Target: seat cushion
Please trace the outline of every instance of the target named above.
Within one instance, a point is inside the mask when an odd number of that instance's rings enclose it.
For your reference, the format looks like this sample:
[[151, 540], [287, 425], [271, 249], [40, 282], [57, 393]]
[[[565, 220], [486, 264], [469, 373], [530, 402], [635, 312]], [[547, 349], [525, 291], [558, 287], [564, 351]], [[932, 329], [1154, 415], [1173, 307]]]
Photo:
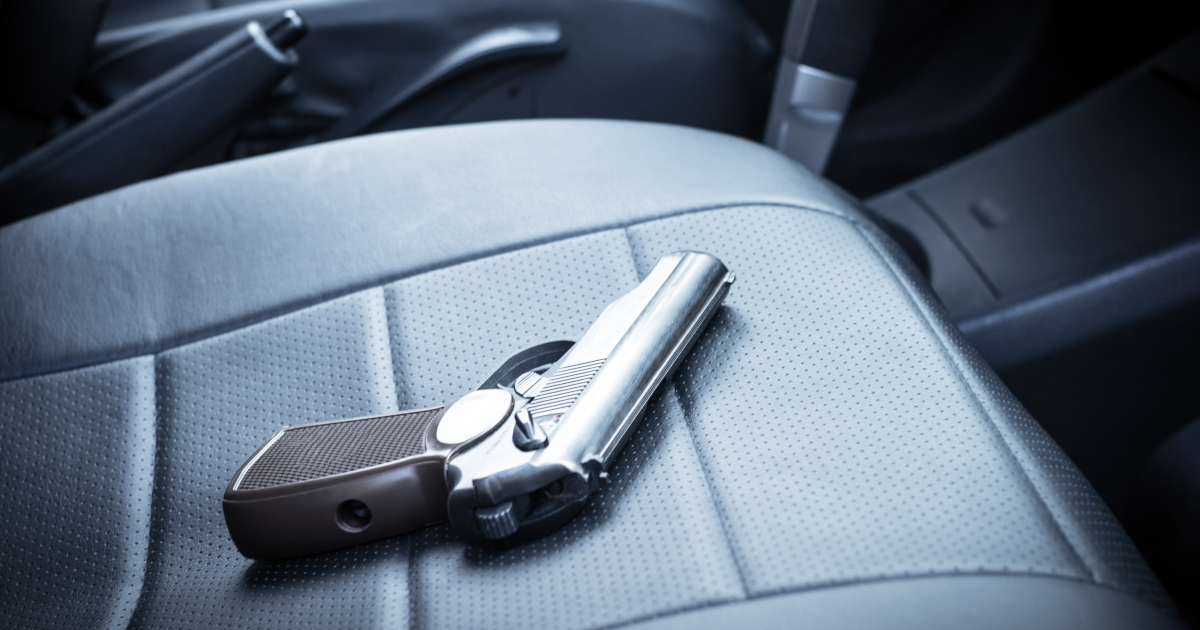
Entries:
[[[1128, 538], [1078, 471], [963, 340], [900, 251], [856, 211], [852, 200], [762, 146], [706, 132], [635, 123], [544, 121], [441, 128], [356, 139], [173, 176], [85, 201], [0, 230], [0, 292], [1, 326], [0, 436], [5, 514], [23, 514], [0, 533], [5, 626], [587, 628], [647, 624], [729, 627], [747, 619], [828, 627], [858, 624], [927, 627], [975, 618], [1016, 626], [1171, 627], [1177, 623], [1168, 600]], [[548, 538], [498, 553], [468, 548], [444, 525], [346, 550], [283, 562], [252, 562], [238, 555], [224, 528], [219, 499], [233, 471], [275, 428], [440, 403], [471, 390], [508, 356], [538, 342], [579, 336], [609, 302], [636, 285], [661, 255], [681, 249], [705, 250], [724, 260], [739, 278], [723, 307], [673, 379], [658, 392], [604, 488], [575, 520]]]

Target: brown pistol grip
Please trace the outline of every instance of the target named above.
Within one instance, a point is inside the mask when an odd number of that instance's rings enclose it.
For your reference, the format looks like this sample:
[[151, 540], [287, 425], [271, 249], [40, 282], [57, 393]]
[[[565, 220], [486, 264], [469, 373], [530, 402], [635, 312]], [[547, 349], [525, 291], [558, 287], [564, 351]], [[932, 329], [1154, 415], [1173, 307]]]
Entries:
[[503, 390], [477, 390], [447, 405], [388, 414], [294, 426], [279, 430], [238, 469], [224, 493], [223, 509], [227, 526], [238, 551], [251, 559], [282, 559], [332, 550], [408, 532], [446, 519], [447, 490], [444, 460], [454, 449], [479, 439], [506, 419], [514, 406], [511, 396]]
[[255, 559], [278, 559], [318, 553], [406, 532], [445, 519], [444, 454], [430, 440], [445, 406], [383, 415], [302, 425], [281, 429], [237, 470], [223, 497], [223, 511], [233, 542], [244, 556]]

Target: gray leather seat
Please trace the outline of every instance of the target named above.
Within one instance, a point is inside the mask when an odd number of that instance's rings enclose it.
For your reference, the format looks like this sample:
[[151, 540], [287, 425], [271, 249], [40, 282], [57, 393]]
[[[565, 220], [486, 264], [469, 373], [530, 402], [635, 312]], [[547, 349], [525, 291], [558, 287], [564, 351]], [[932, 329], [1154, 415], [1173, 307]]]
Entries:
[[[0, 229], [0, 478], [5, 526], [0, 529], [0, 624], [9, 627], [647, 627], [1173, 627], [1179, 622], [1153, 575], [1089, 484], [969, 347], [901, 253], [836, 190], [760, 145], [685, 128], [614, 122], [520, 122], [430, 129], [356, 139], [175, 175], [98, 197]], [[706, 250], [723, 259], [739, 277], [725, 305], [669, 386], [660, 391], [604, 490], [562, 532], [500, 554], [465, 548], [445, 526], [334, 553], [283, 562], [251, 562], [238, 555], [224, 528], [219, 499], [232, 472], [276, 427], [439, 403], [471, 389], [507, 356], [540, 341], [579, 335], [608, 301], [632, 287], [660, 255], [683, 248]]]

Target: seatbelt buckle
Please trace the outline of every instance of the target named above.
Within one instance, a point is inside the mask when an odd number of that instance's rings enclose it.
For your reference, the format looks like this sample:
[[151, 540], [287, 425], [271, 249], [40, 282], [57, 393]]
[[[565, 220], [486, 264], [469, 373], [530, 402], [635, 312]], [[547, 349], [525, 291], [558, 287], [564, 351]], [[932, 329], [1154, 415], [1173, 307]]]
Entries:
[[643, 414], [651, 395], [675, 370], [719, 308], [735, 276], [714, 256], [696, 252], [680, 252], [664, 257], [636, 288], [608, 306], [577, 343], [554, 342], [529, 349], [506, 362], [481, 388], [445, 405], [396, 413], [287, 427], [277, 432], [236, 471], [224, 494], [223, 508], [230, 535], [241, 554], [254, 559], [281, 559], [332, 550], [407, 532], [448, 519], [453, 529], [468, 543], [487, 548], [505, 547], [552, 533], [578, 513], [601, 482]]

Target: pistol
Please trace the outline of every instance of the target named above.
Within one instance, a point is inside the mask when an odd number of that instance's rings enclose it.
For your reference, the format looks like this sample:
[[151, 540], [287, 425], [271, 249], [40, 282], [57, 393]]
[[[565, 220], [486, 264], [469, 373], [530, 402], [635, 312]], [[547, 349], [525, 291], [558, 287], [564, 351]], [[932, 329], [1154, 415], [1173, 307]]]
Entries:
[[722, 303], [735, 277], [719, 259], [705, 253], [686, 251], [664, 256], [637, 287], [608, 306], [577, 342], [552, 342], [531, 348], [509, 359], [478, 389], [442, 406], [281, 428], [239, 467], [225, 491], [222, 508], [231, 537], [241, 554], [252, 559], [281, 559], [328, 551], [400, 534], [449, 519], [452, 529], [471, 545], [500, 549], [549, 534], [569, 521], [601, 486], [611, 464], [640, 420], [652, 394], [677, 368]]

